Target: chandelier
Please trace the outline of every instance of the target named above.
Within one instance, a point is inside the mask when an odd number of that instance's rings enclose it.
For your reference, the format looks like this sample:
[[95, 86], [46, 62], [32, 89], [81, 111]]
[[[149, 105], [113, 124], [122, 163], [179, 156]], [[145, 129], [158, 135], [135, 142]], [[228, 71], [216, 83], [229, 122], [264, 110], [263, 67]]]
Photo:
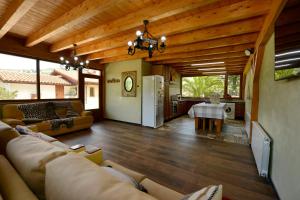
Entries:
[[68, 71], [72, 68], [74, 70], [86, 68], [88, 68], [89, 60], [80, 60], [78, 56], [76, 54], [76, 44], [73, 44], [73, 50], [71, 56], [71, 58], [67, 59], [62, 56], [60, 58], [60, 64]]
[[131, 41], [128, 42], [128, 54], [130, 55], [134, 55], [137, 48], [138, 49], [143, 50], [147, 50], [148, 52], [149, 58], [151, 58], [153, 54], [153, 51], [157, 50], [158, 52], [163, 53], [166, 47], [165, 40], [166, 42], [166, 36], [161, 36], [160, 41], [160, 45], [159, 43], [159, 39], [156, 38], [151, 35], [151, 33], [149, 33], [147, 29], [147, 26], [149, 23], [148, 19], [143, 21], [144, 25], [144, 32], [142, 32], [138, 30], [136, 31], [136, 35], [137, 37], [133, 42]]

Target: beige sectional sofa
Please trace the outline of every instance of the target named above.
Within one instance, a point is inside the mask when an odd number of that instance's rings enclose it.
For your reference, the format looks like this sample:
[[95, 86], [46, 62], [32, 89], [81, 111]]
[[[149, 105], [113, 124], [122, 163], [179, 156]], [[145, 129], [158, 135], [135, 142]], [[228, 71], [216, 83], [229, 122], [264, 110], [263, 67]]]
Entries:
[[[35, 200], [39, 199], [56, 200], [129, 200], [179, 200], [183, 199], [184, 195], [172, 190], [153, 181], [141, 174], [126, 168], [109, 160], [101, 161], [100, 165], [95, 163], [78, 153], [72, 152], [64, 144], [54, 140], [42, 140], [41, 138], [30, 135], [19, 135], [8, 141], [5, 152], [6, 156], [0, 154], [0, 195], [6, 200]], [[222, 186], [216, 186], [203, 189], [201, 200], [220, 200], [222, 197]], [[189, 200], [188, 196], [185, 200]], [[6, 124], [2, 123], [3, 127]]]

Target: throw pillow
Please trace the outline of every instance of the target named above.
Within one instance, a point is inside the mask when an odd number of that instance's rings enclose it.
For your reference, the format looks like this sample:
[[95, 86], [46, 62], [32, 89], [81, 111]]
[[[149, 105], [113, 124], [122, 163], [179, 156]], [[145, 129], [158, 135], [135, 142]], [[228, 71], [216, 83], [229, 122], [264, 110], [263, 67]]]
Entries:
[[32, 131], [32, 130], [25, 126], [19, 125], [18, 124], [15, 128], [20, 134], [25, 135], [31, 135], [35, 133], [35, 132]]
[[221, 200], [222, 198], [222, 187], [221, 185], [219, 186], [209, 186], [202, 189], [193, 193], [187, 195], [182, 198], [181, 200]]

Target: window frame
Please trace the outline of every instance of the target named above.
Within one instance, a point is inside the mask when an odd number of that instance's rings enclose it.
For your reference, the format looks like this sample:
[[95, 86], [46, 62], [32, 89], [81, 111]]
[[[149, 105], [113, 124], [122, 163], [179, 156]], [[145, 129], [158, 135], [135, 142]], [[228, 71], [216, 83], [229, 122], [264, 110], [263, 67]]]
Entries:
[[[18, 99], [4, 100], [0, 100], [0, 102], [6, 103], [7, 102], [17, 102], [15, 103], [24, 102], [28, 102], [47, 101], [58, 101], [75, 100], [79, 100], [79, 92], [77, 98], [67, 98], [41, 99], [40, 82], [40, 61], [43, 61], [55, 63], [59, 64], [59, 62], [56, 62], [52, 60], [40, 59], [35, 57], [27, 56], [22, 56], [17, 54], [4, 52], [0, 51], [1, 54], [8, 55], [17, 56], [17, 57], [33, 59], [36, 61], [36, 86], [37, 98], [35, 99]], [[81, 70], [80, 72], [78, 69], [78, 80], [80, 79]], [[78, 81], [78, 89], [78, 91], [80, 87]]]
[[[207, 76], [212, 76], [221, 75], [225, 75], [224, 84], [224, 95], [219, 99], [230, 99], [241, 100], [242, 98], [242, 91], [243, 79], [243, 75], [240, 73], [227, 73], [225, 74], [220, 74], [204, 75]], [[240, 77], [240, 86], [239, 97], [235, 97], [227, 98], [228, 92], [228, 76], [230, 76], [231, 75], [239, 75]], [[193, 97], [183, 96], [182, 93], [183, 95], [182, 79], [186, 77], [194, 77], [192, 76], [181, 76], [180, 85], [180, 94], [183, 99], [195, 99], [206, 100], [209, 98], [207, 97]]]
[[39, 81], [38, 79], [38, 85], [37, 83], [39, 90], [38, 99], [35, 99], [40, 101], [42, 100], [49, 101], [64, 100], [79, 100], [79, 82], [80, 73], [81, 73], [79, 69], [78, 72], [78, 95], [77, 95], [78, 97], [76, 98], [60, 98], [46, 99], [42, 99], [40, 95], [41, 95], [40, 90], [40, 61], [50, 62], [58, 64], [59, 64], [61, 63], [47, 60], [37, 59], [38, 65], [38, 71], [39, 69], [38, 77]]
[[228, 89], [229, 81], [229, 76], [239, 76], [240, 80], [239, 91], [239, 96], [237, 97], [232, 97], [231, 95], [231, 99], [242, 99], [242, 82], [243, 82], [242, 78], [243, 78], [242, 74], [237, 74], [231, 73], [226, 75], [227, 79], [226, 77], [227, 87], [225, 93], [225, 95], [229, 95], [228, 92], [229, 87]]

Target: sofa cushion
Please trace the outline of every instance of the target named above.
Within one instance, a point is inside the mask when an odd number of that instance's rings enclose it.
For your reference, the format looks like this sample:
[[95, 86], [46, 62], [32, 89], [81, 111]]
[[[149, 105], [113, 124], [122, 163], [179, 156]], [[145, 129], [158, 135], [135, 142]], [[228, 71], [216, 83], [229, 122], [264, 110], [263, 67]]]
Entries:
[[126, 174], [134, 179], [135, 179], [136, 182], [139, 183], [145, 178], [145, 175], [139, 173], [124, 167], [125, 166], [122, 166], [114, 162], [109, 160], [106, 160], [100, 165], [105, 166], [110, 166], [115, 169], [125, 174]]
[[66, 200], [70, 199], [93, 200], [105, 199], [114, 200], [122, 200], [126, 199], [135, 200], [153, 200], [156, 199], [138, 190], [128, 183], [120, 181], [105, 170], [92, 162], [74, 153], [69, 154], [56, 159], [46, 165], [46, 196], [47, 200]]
[[32, 136], [28, 135], [22, 135], [10, 141], [7, 145], [7, 156], [24, 180], [35, 194], [41, 199], [44, 199], [44, 194], [45, 172], [45, 165], [52, 160], [58, 157], [66, 154], [66, 151], [49, 143]]
[[103, 169], [116, 178], [120, 181], [122, 182], [126, 182], [132, 185], [137, 188], [139, 188], [139, 186], [137, 182], [131, 177], [126, 174], [123, 173], [114, 169], [111, 167], [102, 167]]
[[37, 198], [28, 187], [13, 167], [6, 158], [2, 155], [0, 155], [0, 192], [5, 200], [37, 200]]
[[218, 185], [220, 186], [210, 186], [203, 188], [202, 189], [191, 194], [187, 195], [180, 200], [196, 200], [194, 199], [201, 200], [222, 200], [222, 185]]
[[20, 135], [17, 131], [7, 124], [1, 121], [0, 122], [0, 154], [5, 154], [6, 152], [6, 146], [9, 141], [14, 138], [19, 136]]
[[148, 194], [160, 200], [180, 200], [184, 197], [183, 196], [182, 194], [170, 189], [155, 182], [147, 178], [140, 183], [146, 190], [147, 190]]

